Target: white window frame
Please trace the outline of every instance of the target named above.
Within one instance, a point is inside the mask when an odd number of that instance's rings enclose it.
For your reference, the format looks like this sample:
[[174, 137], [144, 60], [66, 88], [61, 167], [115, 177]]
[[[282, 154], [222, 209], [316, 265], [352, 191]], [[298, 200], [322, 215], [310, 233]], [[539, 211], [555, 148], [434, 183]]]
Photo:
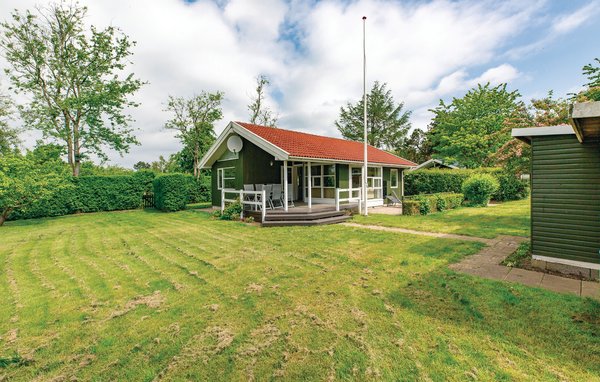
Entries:
[[[379, 190], [379, 195], [382, 197], [374, 198], [368, 198], [368, 200], [372, 200], [383, 201], [383, 167], [379, 166], [368, 166], [368, 168], [374, 168], [377, 169], [379, 176], [368, 176], [368, 169], [367, 170], [367, 184], [371, 184], [373, 186], [367, 186], [367, 194], [369, 194], [369, 191], [373, 191], [373, 194], [376, 194], [376, 190]], [[361, 180], [362, 178], [362, 167], [351, 166], [349, 170], [349, 184], [352, 185], [352, 170], [355, 169], [359, 170], [361, 174]], [[375, 183], [379, 183], [379, 186], [375, 187]], [[362, 180], [360, 186], [362, 189]]]
[[232, 169], [236, 170], [235, 169], [235, 167], [225, 167], [221, 168], [217, 168], [217, 190], [221, 190], [225, 187], [223, 187], [226, 180], [235, 180], [235, 176], [233, 177], [225, 177], [225, 170]]
[[[394, 188], [397, 189], [399, 185], [399, 170], [397, 169], [390, 169], [390, 188]], [[393, 178], [394, 179], [392, 175], [394, 173], [396, 174], [395, 181], [396, 179], [396, 183], [395, 186], [392, 182]]]
[[[319, 193], [318, 196], [313, 196], [312, 200], [322, 201], [323, 200], [332, 200], [336, 198], [334, 197], [330, 198], [324, 197], [325, 193], [325, 189], [335, 189], [336, 180], [337, 174], [336, 164], [320, 163], [311, 163], [311, 167], [320, 167], [320, 174], [316, 176], [314, 171], [311, 171], [311, 183], [312, 189], [319, 189]], [[308, 196], [308, 167], [306, 163], [304, 166], [304, 194]], [[334, 170], [334, 174], [324, 174], [324, 170], [325, 166], [333, 166]], [[333, 177], [333, 186], [325, 186], [325, 181], [323, 180], [327, 177]], [[318, 181], [319, 185], [315, 186]]]

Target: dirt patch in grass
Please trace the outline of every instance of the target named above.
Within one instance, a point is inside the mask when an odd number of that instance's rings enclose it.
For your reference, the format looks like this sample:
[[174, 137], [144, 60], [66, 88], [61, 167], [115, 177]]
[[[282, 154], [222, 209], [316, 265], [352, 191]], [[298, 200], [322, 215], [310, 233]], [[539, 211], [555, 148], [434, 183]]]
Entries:
[[153, 294], [145, 296], [138, 296], [126, 303], [123, 309], [115, 311], [110, 315], [110, 318], [114, 318], [119, 317], [124, 315], [130, 311], [141, 305], [145, 305], [149, 308], [155, 309], [161, 306], [164, 302], [165, 298], [160, 291], [155, 291]]

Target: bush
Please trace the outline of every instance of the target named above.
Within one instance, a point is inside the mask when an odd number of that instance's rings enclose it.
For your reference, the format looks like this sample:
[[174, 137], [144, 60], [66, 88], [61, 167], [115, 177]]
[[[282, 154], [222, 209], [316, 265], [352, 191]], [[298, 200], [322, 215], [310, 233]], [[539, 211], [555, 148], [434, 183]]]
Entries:
[[191, 175], [187, 175], [189, 184], [189, 194], [188, 203], [193, 203], [206, 202], [211, 200], [211, 181], [210, 176], [208, 176], [201, 174], [198, 179]]
[[465, 180], [462, 186], [463, 193], [469, 205], [474, 206], [486, 206], [489, 202], [491, 198], [499, 189], [499, 182], [495, 177], [489, 174], [475, 174]]
[[521, 180], [515, 175], [499, 168], [482, 168], [478, 169], [429, 169], [405, 173], [405, 195], [431, 194], [447, 192], [456, 193], [462, 193], [462, 183], [474, 174], [489, 174], [494, 176], [499, 181], [499, 187], [496, 193], [491, 197], [495, 200], [499, 201], [518, 200], [527, 197], [529, 193], [528, 187], [528, 183]]
[[237, 201], [227, 206], [221, 214], [220, 217], [221, 220], [240, 220], [240, 216], [242, 211], [242, 204], [238, 201]]
[[143, 169], [136, 172], [135, 172], [133, 176], [137, 178], [144, 186], [144, 193], [152, 193], [153, 191], [153, 181], [156, 176], [156, 174], [151, 170]]
[[133, 175], [93, 176], [70, 177], [66, 181], [72, 185], [66, 190], [56, 193], [50, 197], [37, 201], [26, 209], [13, 211], [9, 216], [10, 220], [60, 216], [81, 212], [89, 212], [123, 210], [140, 208], [142, 204], [142, 198], [148, 182], [148, 175]]
[[421, 195], [405, 197], [402, 202], [402, 211], [404, 215], [418, 215], [416, 214], [426, 215], [434, 212], [457, 208], [457, 207], [461, 206], [464, 198], [462, 194], [458, 193], [439, 193], [437, 194], [421, 194]]
[[153, 182], [153, 186], [155, 203], [155, 207], [161, 211], [170, 212], [184, 210], [189, 199], [189, 194], [190, 184], [189, 175], [178, 173], [173, 173], [171, 174], [166, 174], [156, 177]]

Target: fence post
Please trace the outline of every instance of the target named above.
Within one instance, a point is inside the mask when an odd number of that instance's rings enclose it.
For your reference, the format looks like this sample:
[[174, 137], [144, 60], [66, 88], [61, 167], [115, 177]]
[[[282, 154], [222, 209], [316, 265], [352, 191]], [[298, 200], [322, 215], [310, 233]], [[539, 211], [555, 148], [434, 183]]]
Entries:
[[243, 204], [244, 198], [243, 193], [243, 189], [240, 189], [239, 194], [240, 202], [241, 206], [240, 219], [244, 220], [243, 219], [244, 215], [244, 202]]
[[266, 192], [264, 189], [260, 192], [262, 193], [261, 198], [262, 205], [261, 208], [261, 223], [264, 223], [266, 214]]
[[221, 190], [221, 212], [224, 212], [225, 206], [225, 190], [223, 187]]
[[339, 196], [340, 190], [341, 189], [337, 188], [335, 190], [335, 201], [336, 211], [338, 211], [339, 213], [340, 209]]

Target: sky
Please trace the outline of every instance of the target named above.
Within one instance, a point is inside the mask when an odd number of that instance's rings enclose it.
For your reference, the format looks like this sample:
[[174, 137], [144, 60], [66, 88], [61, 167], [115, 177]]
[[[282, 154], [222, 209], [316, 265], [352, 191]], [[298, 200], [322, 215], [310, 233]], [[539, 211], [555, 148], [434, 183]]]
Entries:
[[[87, 23], [102, 29], [111, 24], [137, 42], [127, 70], [148, 83], [133, 97], [141, 105], [131, 111], [135, 133], [141, 143], [122, 155], [109, 151], [110, 164], [130, 167], [138, 161], [152, 161], [180, 150], [182, 146], [172, 130], [163, 129], [170, 116], [164, 109], [168, 95], [190, 97], [204, 91], [224, 91], [223, 119], [214, 126], [218, 135], [231, 120], [249, 120], [247, 106], [254, 92], [256, 76], [265, 74], [271, 81], [267, 103], [279, 116], [278, 127], [331, 136], [340, 136], [334, 124], [341, 106], [362, 98], [362, 16], [366, 16], [367, 88], [377, 80], [388, 84], [396, 101], [405, 103], [405, 108], [413, 112], [411, 120], [413, 128], [426, 129], [433, 116], [429, 109], [436, 107], [441, 99], [447, 101], [460, 97], [479, 83], [508, 83], [509, 90], [519, 90], [525, 101], [545, 96], [550, 89], [560, 98], [577, 91], [585, 82], [580, 68], [600, 55], [600, 0], [430, 1], [342, 0], [320, 1], [308, 0], [79, 0], [89, 8]], [[13, 9], [25, 10], [48, 2], [38, 0], [1, 0], [0, 19], [6, 20]], [[22, 134], [25, 147], [31, 147], [39, 136], [35, 131]], [[8, 80], [3, 72], [0, 76], [0, 88], [8, 94]], [[0, 68], [8, 67], [0, 57]]]

